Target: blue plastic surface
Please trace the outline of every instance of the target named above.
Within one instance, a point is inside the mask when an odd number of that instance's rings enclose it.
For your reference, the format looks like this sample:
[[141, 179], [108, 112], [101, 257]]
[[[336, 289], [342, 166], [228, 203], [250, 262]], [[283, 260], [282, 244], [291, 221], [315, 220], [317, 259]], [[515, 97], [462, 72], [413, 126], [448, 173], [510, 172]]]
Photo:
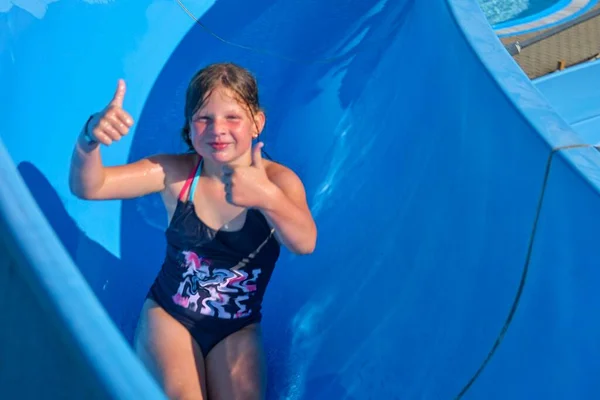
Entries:
[[600, 145], [600, 60], [581, 64], [577, 66], [536, 79], [534, 83], [552, 105], [561, 115], [578, 133], [586, 143]]
[[[107, 165], [132, 161], [153, 153], [183, 150], [178, 134], [183, 122], [183, 93], [193, 72], [210, 62], [232, 60], [256, 72], [266, 113], [265, 150], [275, 159], [292, 167], [302, 177], [319, 229], [317, 249], [310, 257], [298, 257], [284, 251], [266, 295], [264, 326], [269, 375], [269, 399], [452, 399], [517, 399], [548, 398], [549, 392], [573, 398], [597, 398], [600, 393], [595, 377], [600, 373], [600, 327], [593, 321], [600, 302], [593, 289], [598, 283], [594, 246], [600, 175], [600, 157], [553, 109], [506, 52], [474, 0], [322, 1], [156, 1], [96, 4], [60, 1], [48, 4], [45, 13], [15, 7], [0, 15], [1, 137], [45, 219], [33, 215], [35, 226], [43, 230], [48, 222], [62, 244], [43, 250], [70, 256], [90, 287], [69, 295], [60, 282], [46, 291], [49, 298], [93, 303], [97, 297], [125, 339], [104, 355], [130, 364], [129, 373], [142, 379], [144, 375], [125, 345], [131, 338], [144, 296], [162, 262], [166, 216], [157, 195], [129, 201], [84, 202], [68, 193], [68, 169], [73, 142], [89, 113], [103, 107], [113, 93], [118, 78], [124, 77], [128, 85], [124, 105], [137, 122], [129, 138], [102, 151]], [[38, 284], [53, 271], [45, 264], [36, 269], [16, 258], [21, 279]], [[93, 383], [109, 388], [115, 385], [111, 367], [94, 358], [83, 360], [103, 372]], [[57, 300], [45, 312], [77, 319], [82, 311], [67, 309]], [[4, 216], [27, 193], [18, 192], [1, 204]], [[6, 231], [18, 243], [21, 226], [13, 217]], [[73, 340], [75, 351], [86, 353], [98, 343]], [[13, 169], [1, 170], [10, 183], [19, 179]], [[0, 394], [15, 394], [17, 387], [0, 385]], [[16, 356], [9, 360], [24, 372], [27, 365]], [[61, 273], [78, 276], [66, 260]], [[23, 246], [24, 260], [37, 249]], [[108, 320], [98, 319], [103, 329], [113, 329]], [[202, 22], [198, 24], [182, 9], [182, 5]], [[121, 399], [144, 398], [134, 393]], [[83, 327], [76, 335], [92, 334]], [[132, 391], [141, 390], [132, 379]]]
[[0, 306], [3, 311], [0, 332], [0, 397], [4, 399], [32, 399], [36, 398], [63, 399], [77, 398], [96, 399], [131, 399], [135, 398], [154, 399], [164, 398], [155, 382], [145, 371], [96, 298], [92, 296], [89, 287], [65, 251], [55, 233], [51, 230], [20, 177], [4, 147], [0, 141], [0, 239]]

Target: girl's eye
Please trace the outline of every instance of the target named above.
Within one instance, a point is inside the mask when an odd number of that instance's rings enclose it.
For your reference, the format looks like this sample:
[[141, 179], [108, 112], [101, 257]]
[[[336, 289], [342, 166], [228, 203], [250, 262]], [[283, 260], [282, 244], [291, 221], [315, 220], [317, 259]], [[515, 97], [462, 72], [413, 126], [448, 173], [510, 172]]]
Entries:
[[239, 119], [239, 116], [235, 115], [231, 115], [227, 116], [227, 119], [231, 120], [235, 120]]
[[194, 118], [194, 121], [198, 121], [205, 122], [209, 121], [209, 118], [205, 116], [198, 116]]

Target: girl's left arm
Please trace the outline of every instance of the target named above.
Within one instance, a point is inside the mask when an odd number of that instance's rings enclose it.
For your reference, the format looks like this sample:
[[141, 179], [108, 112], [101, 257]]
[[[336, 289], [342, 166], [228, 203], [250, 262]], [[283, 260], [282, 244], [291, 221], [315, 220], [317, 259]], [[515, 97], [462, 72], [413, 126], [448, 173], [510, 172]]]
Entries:
[[273, 183], [267, 191], [264, 203], [259, 209], [265, 216], [270, 225], [274, 228], [277, 239], [291, 251], [296, 254], [309, 254], [313, 252], [316, 246], [317, 228], [307, 203], [305, 189], [299, 177], [291, 170], [279, 164], [270, 164], [267, 173], [269, 180]]

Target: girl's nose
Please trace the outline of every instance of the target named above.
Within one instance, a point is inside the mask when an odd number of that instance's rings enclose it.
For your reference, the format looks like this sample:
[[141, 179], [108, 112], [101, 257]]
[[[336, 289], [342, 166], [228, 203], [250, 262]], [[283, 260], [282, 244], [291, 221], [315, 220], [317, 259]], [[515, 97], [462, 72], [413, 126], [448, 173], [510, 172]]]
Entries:
[[216, 118], [212, 121], [211, 125], [211, 129], [214, 134], [220, 135], [226, 133], [227, 129], [226, 128], [226, 121], [220, 118]]

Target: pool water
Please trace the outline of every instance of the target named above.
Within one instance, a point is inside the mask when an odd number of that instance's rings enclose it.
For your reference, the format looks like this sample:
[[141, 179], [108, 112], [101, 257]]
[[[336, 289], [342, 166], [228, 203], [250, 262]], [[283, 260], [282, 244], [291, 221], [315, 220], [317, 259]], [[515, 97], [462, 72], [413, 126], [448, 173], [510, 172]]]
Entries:
[[561, 0], [478, 0], [479, 4], [491, 25], [495, 25], [501, 23], [524, 18], [533, 15], [553, 6]]

